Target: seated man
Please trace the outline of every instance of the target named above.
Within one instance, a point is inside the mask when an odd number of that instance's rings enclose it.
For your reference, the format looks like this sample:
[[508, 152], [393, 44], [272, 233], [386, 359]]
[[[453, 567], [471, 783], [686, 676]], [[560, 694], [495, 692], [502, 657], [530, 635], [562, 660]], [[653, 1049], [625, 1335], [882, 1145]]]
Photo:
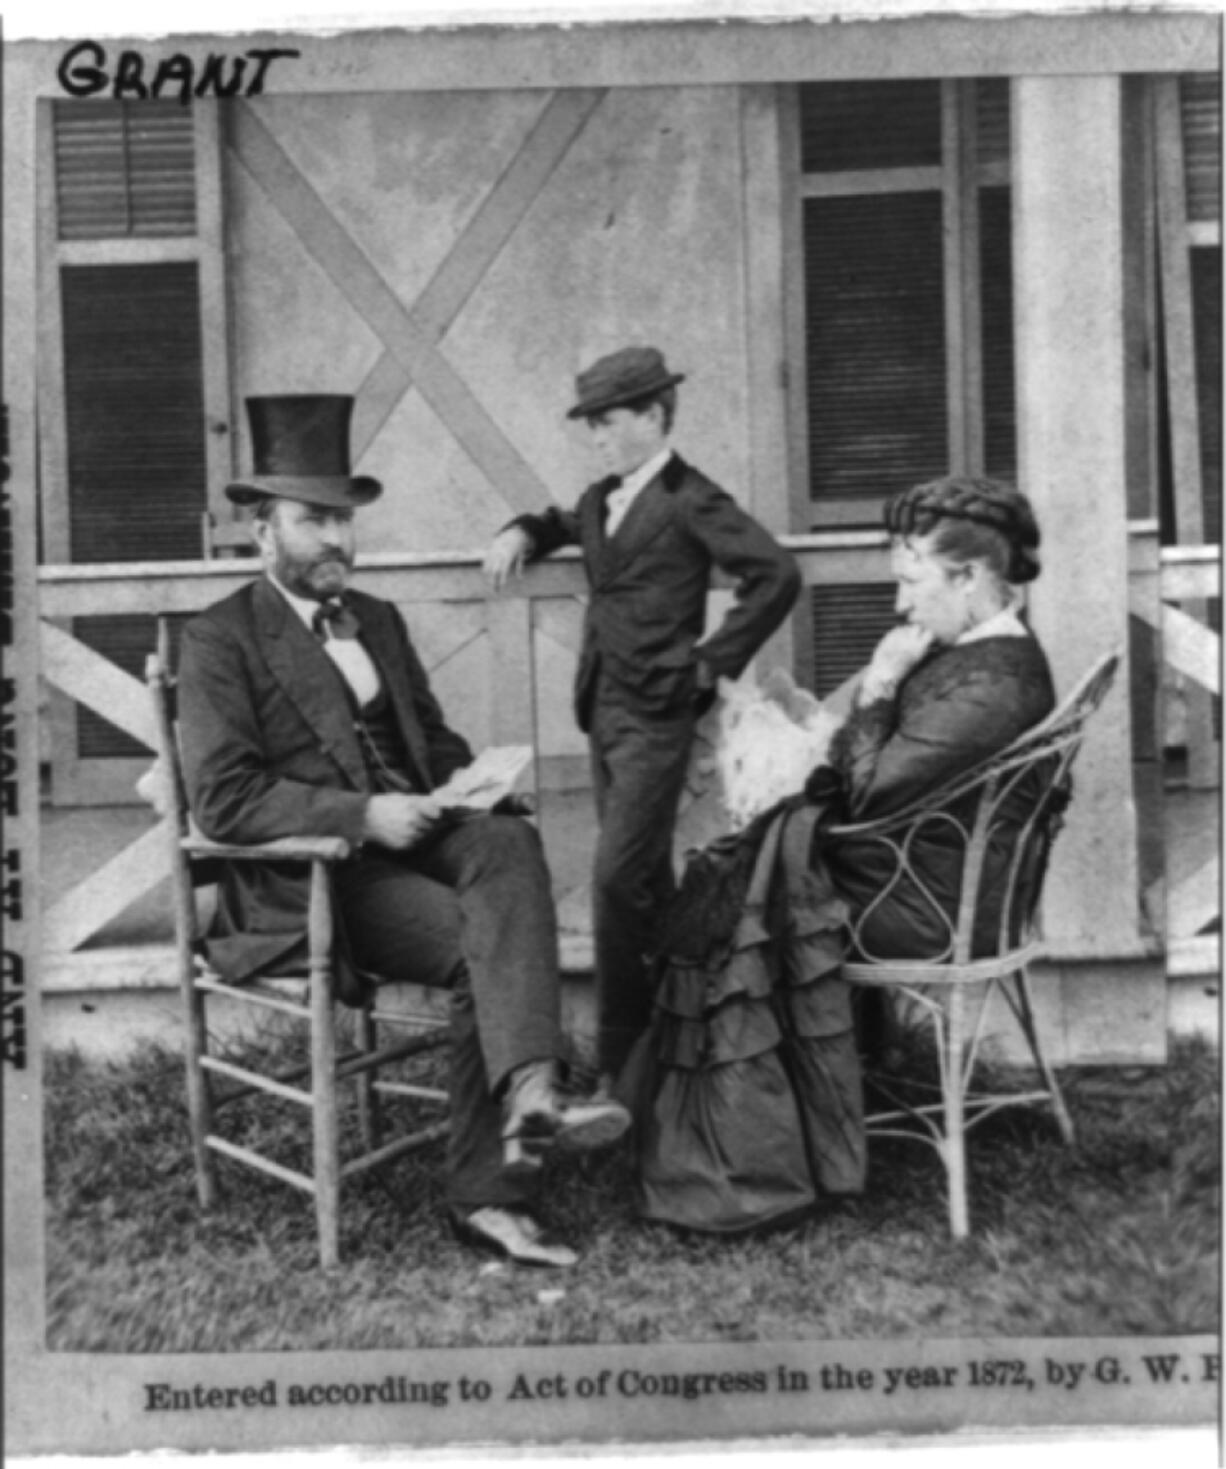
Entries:
[[[360, 975], [449, 987], [452, 993], [451, 1127], [447, 1195], [460, 1231], [520, 1262], [562, 1267], [575, 1262], [575, 1253], [547, 1237], [529, 1207], [546, 1145], [582, 1150], [615, 1141], [630, 1121], [622, 1107], [607, 1101], [566, 1103], [555, 1086], [561, 1044], [556, 919], [539, 835], [515, 815], [447, 816], [430, 793], [473, 758], [465, 740], [448, 728], [399, 614], [391, 604], [346, 589], [354, 558], [354, 511], [382, 493], [377, 480], [349, 475], [347, 435], [352, 399], [336, 395], [248, 399], [256, 473], [226, 490], [233, 503], [251, 506], [264, 574], [192, 621], [184, 632], [180, 670], [180, 714], [186, 779], [193, 815], [208, 838], [249, 845], [292, 835], [344, 837], [356, 852], [336, 869], [338, 991], [353, 999]], [[280, 966], [303, 952], [308, 882], [301, 870], [235, 864], [223, 880], [209, 958], [235, 982]]]

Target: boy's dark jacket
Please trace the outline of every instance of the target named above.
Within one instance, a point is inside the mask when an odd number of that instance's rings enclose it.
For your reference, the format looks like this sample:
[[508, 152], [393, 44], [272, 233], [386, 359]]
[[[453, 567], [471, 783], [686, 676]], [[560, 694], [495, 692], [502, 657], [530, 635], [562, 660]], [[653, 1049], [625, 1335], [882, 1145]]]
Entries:
[[[575, 715], [581, 730], [589, 730], [597, 680], [639, 714], [656, 718], [679, 714], [694, 703], [699, 692], [697, 666], [700, 657], [714, 676], [737, 678], [759, 647], [784, 620], [799, 594], [800, 576], [794, 558], [727, 494], [674, 453], [664, 469], [639, 493], [614, 537], [604, 535], [605, 499], [619, 481], [610, 478], [589, 486], [572, 512], [554, 507], [540, 515], [523, 515], [511, 523], [529, 533], [533, 561], [567, 544], [580, 544], [591, 591], [575, 688]], [[736, 583], [737, 602], [718, 628], [700, 645], [712, 566], [719, 568]]]

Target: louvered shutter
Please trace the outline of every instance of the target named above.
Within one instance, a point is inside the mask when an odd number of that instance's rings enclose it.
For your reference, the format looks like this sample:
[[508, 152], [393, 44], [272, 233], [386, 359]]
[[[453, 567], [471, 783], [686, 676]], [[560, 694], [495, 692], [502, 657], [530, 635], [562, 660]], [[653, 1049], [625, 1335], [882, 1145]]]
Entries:
[[[880, 499], [924, 478], [944, 473], [948, 462], [941, 197], [937, 193], [807, 199], [804, 210], [811, 485], [813, 497]], [[875, 507], [865, 518], [876, 521]]]
[[1011, 482], [1016, 478], [1016, 413], [1011, 229], [1011, 190], [1003, 185], [979, 189], [983, 395], [984, 468], [987, 475]]
[[941, 161], [941, 106], [939, 81], [812, 83], [799, 87], [801, 168], [804, 173], [830, 173], [886, 168], [937, 166]]
[[1218, 221], [1221, 210], [1221, 119], [1220, 76], [1216, 74], [1190, 74], [1180, 77], [1180, 92], [1188, 215], [1189, 221]]
[[1210, 247], [1191, 250], [1191, 277], [1196, 345], [1196, 369], [1205, 537], [1206, 544], [1219, 544], [1222, 533], [1221, 436], [1222, 400], [1222, 265], [1220, 248]]
[[[194, 261], [60, 266], [70, 559], [79, 564], [198, 557], [207, 486], [198, 267]], [[191, 110], [168, 102], [81, 102], [56, 102], [53, 113], [58, 239], [66, 241], [192, 237], [196, 228], [195, 144]], [[127, 615], [76, 619], [73, 634], [129, 673], [139, 676], [154, 639], [153, 618]], [[76, 754], [81, 759], [141, 756], [144, 748], [89, 708], [77, 707]]]
[[72, 560], [79, 563], [190, 558], [199, 555], [201, 516], [206, 504], [201, 336], [197, 266], [192, 262], [141, 265], [67, 266], [61, 270]]
[[1007, 78], [995, 78], [977, 80], [975, 97], [977, 161], [980, 167], [1007, 168], [1010, 160], [1011, 132], [1010, 103], [1010, 84]]
[[[191, 559], [199, 555], [201, 516], [206, 503], [199, 302], [196, 264], [188, 263], [61, 268], [71, 538], [74, 562]], [[115, 616], [76, 619], [73, 634], [128, 672], [139, 676], [155, 636], [151, 617]], [[77, 727], [78, 756], [106, 758], [139, 754], [142, 747], [97, 715], [82, 706]]]
[[[1202, 244], [1193, 236], [1190, 258], [1205, 538], [1210, 545], [1220, 540], [1222, 527], [1221, 504], [1221, 243]], [[1220, 77], [1216, 74], [1188, 74], [1179, 79], [1188, 223], [1221, 224], [1221, 116]]]
[[892, 583], [851, 584], [814, 588], [811, 594], [813, 645], [815, 650], [814, 689], [819, 698], [826, 697], [866, 665], [877, 643], [895, 620], [896, 589]]
[[[881, 500], [918, 481], [950, 472], [950, 361], [947, 341], [946, 291], [960, 285], [947, 279], [942, 124], [942, 85], [939, 81], [814, 83], [800, 87], [800, 156], [805, 176], [803, 211], [810, 492], [819, 521], [824, 501], [837, 502], [832, 518], [842, 525], [878, 525]], [[985, 472], [1010, 480], [1017, 473], [1011, 235], [1009, 82], [987, 78], [972, 84], [978, 194], [981, 341], [966, 346], [971, 360], [979, 351], [983, 399], [965, 410], [982, 418]], [[816, 688], [826, 694], [862, 665], [893, 620], [894, 588], [886, 583], [813, 589], [812, 602]], [[855, 176], [884, 170], [899, 171], [876, 180]]]
[[53, 111], [58, 233], [61, 240], [142, 237], [192, 236], [196, 227], [193, 121], [191, 111], [176, 102], [146, 101], [135, 104], [83, 101], [56, 103]]

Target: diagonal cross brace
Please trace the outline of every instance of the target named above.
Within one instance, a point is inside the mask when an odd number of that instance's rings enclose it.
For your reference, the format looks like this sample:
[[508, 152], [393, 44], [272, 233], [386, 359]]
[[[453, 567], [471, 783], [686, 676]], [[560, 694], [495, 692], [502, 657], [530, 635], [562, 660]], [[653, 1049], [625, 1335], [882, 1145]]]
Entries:
[[[375, 430], [391, 410], [390, 395], [402, 380], [401, 394], [412, 383], [501, 496], [516, 509], [536, 509], [551, 500], [548, 490], [437, 347], [440, 340], [604, 95], [598, 90], [559, 93], [546, 108], [519, 153], [415, 303], [407, 307], [249, 106], [237, 107], [230, 143], [238, 158], [346, 298], [387, 349], [364, 386], [368, 396], [377, 390], [384, 407]], [[372, 430], [369, 420], [365, 429], [368, 443]]]

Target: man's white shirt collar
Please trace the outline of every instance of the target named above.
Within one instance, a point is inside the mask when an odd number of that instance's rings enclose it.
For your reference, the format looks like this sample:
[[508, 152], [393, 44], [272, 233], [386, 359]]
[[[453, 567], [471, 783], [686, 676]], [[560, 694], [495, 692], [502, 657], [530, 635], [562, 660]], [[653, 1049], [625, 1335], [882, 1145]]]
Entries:
[[[380, 678], [372, 657], [358, 638], [337, 638], [327, 629], [322, 648], [336, 665], [355, 695], [360, 707], [364, 707], [379, 694]], [[322, 604], [318, 601], [300, 597], [287, 590], [269, 570], [268, 579], [298, 615], [306, 627], [315, 635], [314, 619]]]
[[673, 455], [671, 446], [666, 447], [622, 480], [622, 484], [608, 495], [606, 503], [607, 517], [605, 528], [606, 535], [612, 535], [621, 523], [633, 502], [645, 487], [666, 467]]
[[307, 628], [314, 631], [314, 618], [322, 605], [320, 601], [301, 597], [291, 592], [269, 571], [267, 575], [269, 581], [285, 599]]

